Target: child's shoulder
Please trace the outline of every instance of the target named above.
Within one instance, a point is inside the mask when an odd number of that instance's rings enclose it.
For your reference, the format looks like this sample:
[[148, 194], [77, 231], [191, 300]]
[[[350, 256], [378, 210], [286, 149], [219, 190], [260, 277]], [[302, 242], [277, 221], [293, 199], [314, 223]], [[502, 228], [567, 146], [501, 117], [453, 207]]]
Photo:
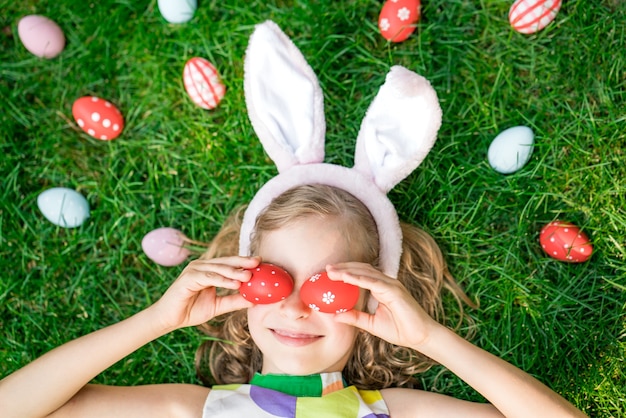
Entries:
[[196, 418], [201, 416], [202, 410], [209, 393], [210, 389], [201, 386], [189, 384], [154, 384], [134, 386], [113, 386], [94, 384], [87, 384], [61, 408], [51, 415], [51, 417], [64, 416], [91, 416], [95, 415], [110, 416], [158, 417]]
[[[173, 417], [199, 417], [205, 404], [211, 390], [203, 386], [188, 384], [162, 384], [160, 385], [151, 385], [143, 386], [146, 392], [145, 395], [153, 399], [154, 403], [159, 404], [159, 411], [168, 411], [166, 416]], [[142, 405], [150, 404], [150, 402], [146, 402]]]

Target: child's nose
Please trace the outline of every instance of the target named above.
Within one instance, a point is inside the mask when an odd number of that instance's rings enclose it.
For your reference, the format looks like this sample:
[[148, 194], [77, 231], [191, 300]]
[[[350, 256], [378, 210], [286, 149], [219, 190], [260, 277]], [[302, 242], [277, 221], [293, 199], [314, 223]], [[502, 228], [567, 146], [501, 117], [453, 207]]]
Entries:
[[305, 318], [309, 316], [311, 312], [311, 308], [306, 304], [302, 300], [300, 296], [300, 288], [295, 289], [295, 287], [293, 292], [281, 302], [280, 308], [281, 314], [291, 319], [296, 319]]

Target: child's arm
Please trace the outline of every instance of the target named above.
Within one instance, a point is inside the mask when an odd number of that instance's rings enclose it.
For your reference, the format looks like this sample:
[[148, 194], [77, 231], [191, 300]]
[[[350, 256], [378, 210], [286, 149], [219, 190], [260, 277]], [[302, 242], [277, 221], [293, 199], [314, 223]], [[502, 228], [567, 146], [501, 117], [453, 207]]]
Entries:
[[[354, 310], [336, 316], [337, 321], [357, 326], [394, 344], [413, 348], [446, 367], [483, 395], [490, 402], [506, 417], [584, 417], [585, 415], [559, 395], [540, 382], [516, 367], [470, 343], [434, 320], [425, 312], [399, 281], [388, 277], [368, 265], [359, 263], [347, 263], [328, 267], [329, 277], [336, 280], [341, 280], [369, 290], [379, 302], [379, 307], [373, 315]], [[467, 416], [464, 409], [467, 404], [463, 402], [450, 402], [447, 409], [450, 416]], [[441, 407], [444, 398], [439, 397], [433, 400], [433, 412], [442, 412]], [[429, 404], [414, 400], [419, 407], [413, 411], [427, 412], [422, 409]]]
[[[215, 287], [235, 289], [250, 277], [250, 273], [241, 269], [255, 267], [260, 261], [255, 258], [230, 257], [214, 260], [197, 260], [190, 263], [163, 296], [153, 305], [125, 320], [60, 346], [0, 381], [0, 408], [3, 418], [45, 417], [63, 407], [65, 413], [75, 411], [77, 416], [85, 416], [85, 411], [92, 410], [101, 412], [101, 416], [114, 415], [116, 398], [129, 405], [136, 399], [140, 402], [146, 400], [142, 409], [147, 417], [166, 412], [158, 409], [158, 404], [146, 402], [157, 392], [163, 392], [164, 387], [155, 390], [124, 388], [107, 390], [94, 386], [86, 386], [93, 378], [110, 366], [149, 342], [169, 332], [182, 327], [197, 325], [223, 313], [244, 308], [251, 305], [238, 294], [221, 297], [216, 296]], [[66, 415], [58, 410], [59, 417]], [[158, 396], [162, 401], [167, 396]]]

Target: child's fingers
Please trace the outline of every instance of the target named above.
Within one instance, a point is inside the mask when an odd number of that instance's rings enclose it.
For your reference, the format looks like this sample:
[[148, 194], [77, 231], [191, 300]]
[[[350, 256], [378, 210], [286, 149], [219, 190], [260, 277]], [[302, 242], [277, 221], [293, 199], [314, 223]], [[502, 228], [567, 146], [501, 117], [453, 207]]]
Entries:
[[224, 296], [216, 298], [215, 316], [217, 316], [230, 312], [251, 307], [255, 305], [243, 298], [239, 293], [233, 294]]
[[214, 288], [237, 289], [240, 287], [242, 281], [227, 277], [224, 276], [216, 272], [208, 271], [207, 272], [201, 271], [193, 270], [186, 273], [181, 283], [187, 291], [197, 292], [207, 288]]
[[371, 332], [373, 328], [373, 315], [360, 311], [354, 309], [343, 313], [339, 313], [335, 315], [335, 321], [362, 329], [366, 331]]
[[[229, 258], [208, 260], [195, 260], [188, 265], [183, 274], [193, 274], [197, 276], [205, 275], [211, 282], [215, 282], [214, 286], [221, 287], [225, 283], [229, 283], [223, 279], [232, 281], [245, 282], [250, 279], [251, 273], [248, 269], [258, 266], [260, 259], [256, 258], [234, 257]], [[227, 285], [226, 288], [233, 288], [233, 285]]]
[[261, 258], [257, 256], [253, 257], [233, 256], [223, 257], [205, 260], [195, 260], [201, 262], [204, 264], [220, 264], [238, 268], [249, 269], [257, 267], [261, 260]]
[[346, 262], [344, 263], [330, 264], [326, 266], [326, 269], [329, 274], [329, 278], [331, 272], [339, 273], [344, 272], [350, 272], [357, 275], [377, 272], [380, 274], [382, 274], [371, 265], [366, 263], [356, 262]]
[[229, 268], [235, 271], [246, 271], [255, 267], [257, 267], [260, 262], [260, 257], [244, 257], [234, 256], [232, 257], [228, 257], [206, 260], [200, 259], [192, 261], [190, 264], [201, 270], [211, 270], [217, 268]]
[[397, 280], [387, 276], [370, 266], [364, 265], [355, 265], [347, 268], [343, 267], [327, 266], [328, 277], [332, 280], [336, 280], [351, 284], [370, 291], [381, 302], [395, 298], [404, 290], [402, 284]]
[[331, 265], [327, 265], [326, 268], [328, 275], [331, 280], [343, 280], [344, 277], [354, 276], [352, 277], [368, 277], [372, 279], [385, 281], [391, 283], [396, 280], [390, 277], [389, 277], [369, 264], [363, 263], [354, 262], [350, 263], [344, 263]]

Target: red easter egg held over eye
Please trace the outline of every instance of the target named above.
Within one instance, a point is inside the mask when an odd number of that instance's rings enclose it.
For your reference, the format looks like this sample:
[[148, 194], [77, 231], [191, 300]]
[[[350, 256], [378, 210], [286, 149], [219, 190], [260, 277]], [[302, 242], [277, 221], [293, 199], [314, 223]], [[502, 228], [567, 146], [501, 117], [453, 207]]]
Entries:
[[330, 280], [326, 272], [322, 272], [314, 275], [307, 280], [301, 287], [300, 294], [302, 301], [312, 309], [318, 311], [326, 313], [338, 313], [347, 311], [352, 309], [358, 301], [360, 293], [359, 287], [339, 281]]
[[383, 6], [379, 16], [378, 25], [382, 36], [386, 39], [393, 42], [401, 42], [405, 40], [415, 31], [417, 22], [420, 16], [420, 0], [387, 0]]
[[282, 300], [291, 294], [294, 285], [293, 280], [289, 274], [283, 269], [275, 265], [267, 263], [262, 263], [254, 269], [248, 269], [253, 273], [251, 278], [247, 283], [242, 283], [239, 289], [240, 294], [247, 300], [256, 304], [271, 304]]
[[587, 235], [572, 223], [563, 221], [556, 220], [548, 224], [542, 228], [539, 239], [543, 250], [550, 256], [558, 260], [573, 263], [581, 263], [587, 261], [593, 252], [593, 247]]
[[117, 138], [124, 128], [124, 120], [120, 111], [110, 102], [94, 96], [86, 96], [78, 99], [74, 102], [72, 109], [72, 113], [75, 120], [81, 129], [94, 138], [102, 140], [111, 140]]

